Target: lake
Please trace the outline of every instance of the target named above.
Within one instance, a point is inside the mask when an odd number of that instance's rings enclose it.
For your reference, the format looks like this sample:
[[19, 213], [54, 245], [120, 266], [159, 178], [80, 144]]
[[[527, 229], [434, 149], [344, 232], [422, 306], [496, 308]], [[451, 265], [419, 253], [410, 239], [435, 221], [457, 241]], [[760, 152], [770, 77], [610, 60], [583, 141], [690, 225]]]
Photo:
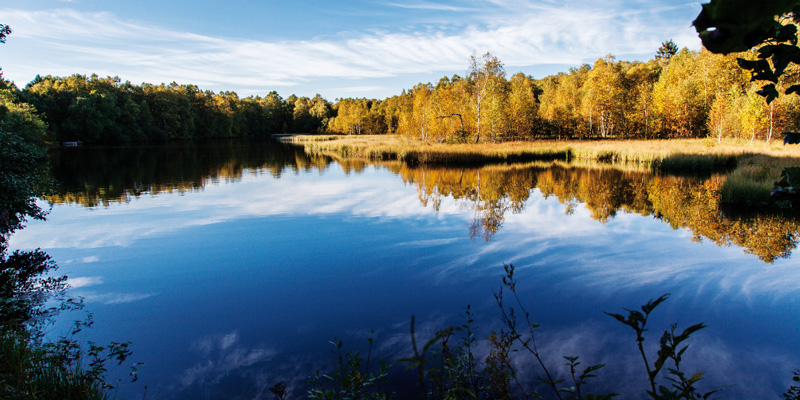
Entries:
[[[367, 337], [375, 336], [371, 358], [392, 361], [393, 390], [401, 397], [418, 392], [399, 358], [411, 356], [410, 321], [414, 315], [418, 340], [427, 340], [440, 328], [463, 325], [466, 305], [476, 313], [478, 352], [485, 357], [489, 333], [503, 328], [494, 294], [500, 289], [504, 263], [516, 266], [517, 292], [539, 327], [535, 341], [551, 368], [565, 375], [563, 355], [579, 355], [586, 365], [607, 362], [588, 390], [621, 392], [626, 398], [644, 397], [645, 373], [632, 330], [603, 313], [623, 313], [667, 292], [672, 296], [654, 311], [645, 343], [652, 358], [661, 332], [676, 322], [681, 329], [702, 321], [709, 327], [694, 334], [683, 365], [688, 372], [706, 371], [701, 388], [725, 387], [720, 398], [778, 398], [790, 385], [793, 368], [800, 368], [800, 264], [792, 254], [800, 237], [800, 221], [795, 215], [721, 209], [716, 202], [723, 178], [655, 175], [643, 169], [561, 163], [442, 167], [351, 161], [303, 154], [302, 149], [268, 141], [221, 141], [122, 147], [60, 149], [50, 154], [59, 190], [47, 199], [53, 206], [46, 222], [34, 221], [12, 237], [11, 248], [41, 248], [51, 255], [94, 317], [94, 327], [79, 334], [82, 340], [132, 342], [133, 360], [143, 362], [138, 383], [120, 383], [117, 398], [200, 399], [273, 399], [269, 386], [285, 381], [293, 398], [304, 397], [310, 375], [331, 370], [336, 360], [330, 340], [342, 339], [345, 350], [367, 351]], [[528, 383], [540, 375], [532, 359], [520, 353], [515, 363]], [[73, 315], [65, 315], [50, 331], [52, 337], [65, 333]]]

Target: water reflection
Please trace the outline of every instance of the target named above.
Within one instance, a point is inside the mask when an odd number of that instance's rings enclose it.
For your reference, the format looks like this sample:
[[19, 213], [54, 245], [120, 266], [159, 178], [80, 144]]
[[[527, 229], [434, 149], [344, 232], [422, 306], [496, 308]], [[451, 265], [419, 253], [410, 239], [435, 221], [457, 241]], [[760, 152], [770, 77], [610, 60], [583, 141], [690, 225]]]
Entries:
[[194, 191], [220, 181], [238, 181], [246, 171], [263, 173], [267, 172], [278, 178], [282, 173], [314, 169], [325, 170], [330, 163], [331, 159], [310, 158], [300, 149], [270, 141], [247, 141], [221, 140], [204, 142], [172, 142], [160, 145], [115, 147], [92, 147], [55, 149], [50, 154], [53, 174], [58, 186], [55, 193], [46, 199], [53, 203], [79, 204], [88, 207], [106, 206], [113, 202], [127, 202], [133, 197], [150, 194]]
[[[708, 385], [755, 382], [722, 395], [731, 398], [778, 397], [798, 360], [797, 322], [797, 261], [783, 260], [767, 266], [736, 248], [694, 245], [690, 238], [744, 246], [749, 252], [777, 257], [793, 251], [796, 228], [791, 216], [736, 213], [720, 208], [717, 194], [723, 178], [702, 179], [655, 176], [642, 171], [559, 164], [524, 164], [450, 168], [410, 167], [397, 163], [376, 164], [308, 156], [298, 149], [262, 142], [217, 142], [109, 149], [67, 149], [58, 155], [56, 172], [64, 186], [51, 200], [92, 207], [54, 206], [48, 222], [35, 222], [12, 239], [21, 248], [45, 247], [69, 276], [75, 295], [84, 296], [98, 321], [91, 333], [96, 341], [131, 340], [138, 359], [147, 364], [150, 392], [163, 399], [272, 398], [267, 388], [279, 381], [289, 382], [294, 397], [302, 397], [309, 373], [330, 368], [328, 341], [334, 336], [343, 339], [349, 348], [364, 350], [364, 332], [376, 331], [376, 359], [396, 360], [410, 355], [409, 316], [416, 315], [421, 339], [448, 325], [461, 325], [460, 312], [469, 303], [478, 314], [480, 339], [499, 328], [492, 290], [499, 285], [503, 262], [517, 265], [523, 298], [543, 327], [540, 339], [551, 365], [563, 365], [562, 355], [580, 355], [587, 365], [609, 361], [601, 379], [629, 399], [642, 393], [618, 387], [619, 376], [644, 379], [631, 333], [601, 312], [618, 312], [666, 292], [674, 294], [655, 319], [649, 345], [657, 345], [658, 328], [705, 321], [711, 328], [698, 335], [686, 357], [687, 368], [709, 368]], [[791, 240], [758, 246], [745, 238], [771, 229]], [[132, 389], [120, 397], [141, 398], [141, 390]]]
[[[412, 167], [399, 163], [380, 164], [417, 188], [420, 202], [438, 212], [444, 198], [453, 198], [464, 208], [472, 211], [473, 216], [468, 226], [468, 236], [488, 241], [501, 229], [508, 213], [521, 213], [534, 188], [546, 198], [554, 195], [564, 207], [565, 213], [570, 214], [583, 203], [597, 222], [604, 224], [621, 212], [650, 215], [670, 225], [673, 229], [684, 228], [691, 232], [693, 241], [708, 240], [720, 246], [736, 246], [766, 262], [789, 257], [797, 245], [800, 225], [797, 215], [773, 210], [734, 210], [724, 207], [720, 200], [724, 177], [699, 178], [658, 175], [643, 171], [628, 171], [598, 166], [579, 166], [561, 163], [535, 163], [478, 167]], [[196, 191], [216, 182], [240, 180], [245, 173], [268, 173], [279, 179], [283, 173], [328, 169], [333, 162], [330, 157], [306, 155], [300, 148], [267, 141], [218, 141], [202, 143], [173, 143], [157, 146], [61, 149], [52, 154], [54, 177], [60, 184], [58, 191], [46, 199], [52, 203], [79, 204], [88, 207], [106, 206], [113, 202], [124, 202], [144, 194]], [[368, 164], [362, 161], [336, 160], [346, 174], [363, 172]]]
[[426, 168], [409, 168], [402, 165], [397, 171], [406, 182], [417, 184], [422, 203], [433, 205], [434, 211], [444, 196], [459, 199], [475, 211], [474, 223], [470, 227], [470, 237], [480, 236], [488, 242], [502, 225], [506, 212], [518, 213], [523, 209], [531, 189], [538, 189], [544, 197], [555, 196], [564, 205], [566, 214], [573, 213], [577, 203], [584, 203], [594, 219], [601, 223], [606, 223], [621, 211], [653, 216], [667, 223], [674, 229], [685, 228], [692, 232], [694, 241], [700, 242], [705, 238], [719, 245], [735, 245], [767, 262], [772, 262], [778, 258], [788, 258], [797, 245], [800, 226], [797, 215], [773, 210], [726, 210], [721, 203], [721, 192], [724, 176], [714, 176], [705, 179], [688, 177], [669, 176], [599, 167], [580, 167], [556, 163], [548, 165], [526, 165], [496, 166], [472, 169]]

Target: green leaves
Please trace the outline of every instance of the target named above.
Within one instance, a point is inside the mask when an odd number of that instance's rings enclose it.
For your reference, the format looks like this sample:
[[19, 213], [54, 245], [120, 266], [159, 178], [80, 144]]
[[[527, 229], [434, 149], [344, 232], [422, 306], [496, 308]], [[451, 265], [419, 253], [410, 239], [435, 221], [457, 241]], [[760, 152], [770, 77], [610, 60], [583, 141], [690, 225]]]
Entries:
[[[332, 352], [337, 356], [337, 363], [332, 372], [327, 374], [320, 374], [319, 370], [311, 379], [311, 388], [308, 393], [308, 398], [318, 400], [358, 399], [369, 400], [384, 400], [388, 395], [380, 390], [380, 385], [388, 379], [389, 363], [381, 362], [380, 369], [376, 372], [370, 372], [369, 367], [369, 359], [366, 366], [362, 368], [364, 360], [358, 351], [351, 351], [343, 354], [343, 342], [337, 338], [330, 342], [335, 348]], [[269, 389], [279, 398], [286, 395], [286, 388], [284, 384], [280, 383]], [[372, 347], [372, 336], [368, 340], [370, 351]]]

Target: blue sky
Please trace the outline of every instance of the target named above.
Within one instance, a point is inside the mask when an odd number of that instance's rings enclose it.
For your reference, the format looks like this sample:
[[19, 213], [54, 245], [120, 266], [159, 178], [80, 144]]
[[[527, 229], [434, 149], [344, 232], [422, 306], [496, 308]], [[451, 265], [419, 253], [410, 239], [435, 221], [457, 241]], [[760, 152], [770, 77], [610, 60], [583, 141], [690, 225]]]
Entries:
[[273, 89], [285, 97], [291, 94], [311, 97], [318, 93], [330, 100], [346, 97], [386, 98], [421, 82], [435, 82], [444, 75], [465, 74], [470, 54], [492, 52], [503, 62], [509, 75], [520, 71], [541, 78], [613, 53], [620, 60], [645, 60], [651, 58], [662, 41], [673, 39], [679, 46], [697, 50], [701, 44], [690, 24], [700, 10], [701, 1], [629, 0], [455, 0], [376, 0], [372, 1], [274, 0], [248, 1], [190, 0], [0, 0], [0, 22], [11, 26], [14, 32], [0, 48], [0, 63], [5, 77], [23, 86], [38, 74], [64, 76], [76, 73], [117, 76], [135, 83], [191, 83], [212, 91], [233, 90], [241, 96], [264, 95]]

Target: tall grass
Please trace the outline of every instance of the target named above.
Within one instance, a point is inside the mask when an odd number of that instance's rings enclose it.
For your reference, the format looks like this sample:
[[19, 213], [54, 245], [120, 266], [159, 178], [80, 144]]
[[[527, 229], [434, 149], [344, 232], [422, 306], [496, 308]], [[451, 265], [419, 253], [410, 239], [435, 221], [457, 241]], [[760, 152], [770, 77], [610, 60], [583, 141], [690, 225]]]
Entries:
[[[659, 168], [674, 170], [685, 170], [724, 168], [733, 166], [732, 160], [742, 154], [753, 153], [775, 155], [786, 150], [773, 146], [747, 144], [735, 142], [725, 142], [719, 143], [702, 139], [577, 141], [544, 141], [466, 144], [449, 144], [427, 143], [390, 135], [370, 136], [352, 136], [326, 137], [322, 140], [314, 136], [296, 136], [290, 139], [293, 143], [302, 144], [309, 154], [335, 154], [343, 157], [368, 159], [377, 161], [397, 160], [415, 163], [476, 163], [537, 160], [546, 159], [577, 159], [590, 160], [613, 164], [624, 164], [637, 163]], [[793, 152], [800, 158], [800, 149]]]
[[777, 157], [761, 154], [750, 154], [739, 158], [737, 168], [727, 174], [725, 182], [721, 190], [721, 199], [723, 203], [736, 204], [747, 204], [752, 205], [769, 203], [771, 190], [779, 179], [783, 169], [794, 166], [800, 166], [800, 158], [790, 157]]

